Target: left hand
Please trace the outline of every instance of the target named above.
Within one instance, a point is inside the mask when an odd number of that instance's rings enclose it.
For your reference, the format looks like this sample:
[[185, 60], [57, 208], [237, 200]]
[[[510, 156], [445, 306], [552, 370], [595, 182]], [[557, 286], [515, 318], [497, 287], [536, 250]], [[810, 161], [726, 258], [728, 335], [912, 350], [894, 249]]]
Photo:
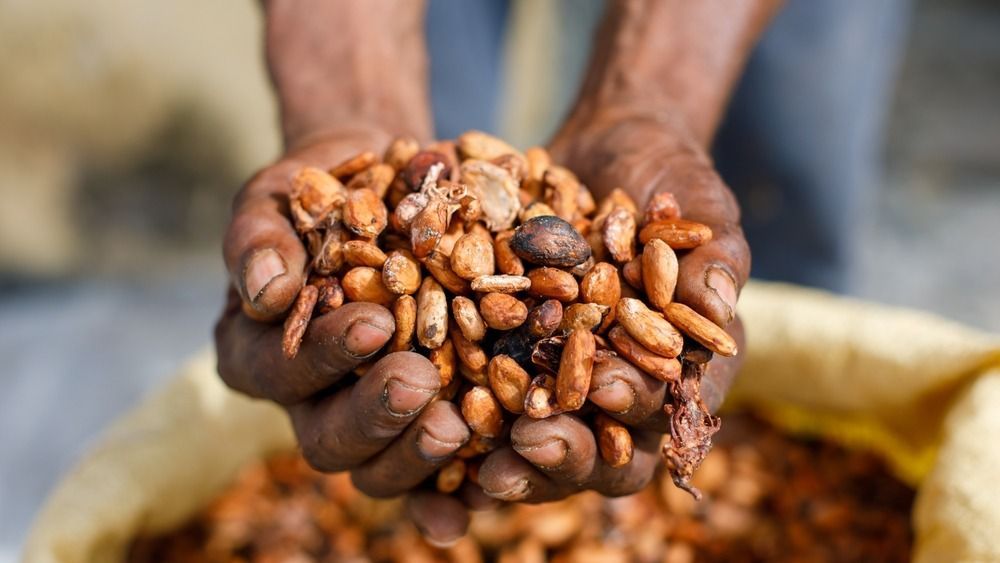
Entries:
[[[552, 144], [553, 159], [574, 171], [598, 199], [618, 186], [626, 190], [641, 208], [652, 195], [665, 190], [674, 193], [686, 218], [707, 224], [713, 230], [713, 240], [680, 256], [677, 299], [728, 330], [743, 349], [743, 329], [734, 311], [738, 295], [749, 274], [750, 253], [739, 224], [739, 208], [733, 195], [716, 172], [705, 150], [688, 134], [682, 120], [670, 114], [631, 105], [607, 105], [582, 117], [579, 113], [569, 120]], [[538, 421], [524, 417], [515, 422], [511, 434], [512, 446], [490, 454], [480, 470], [480, 483], [489, 495], [507, 501], [540, 502], [556, 500], [587, 488], [612, 497], [634, 493], [649, 483], [660, 460], [660, 439], [670, 429], [663, 407], [669, 387], [618, 358], [596, 364], [589, 399], [602, 410], [630, 427], [635, 445], [633, 461], [618, 469], [610, 467], [599, 457], [594, 432], [576, 416], [565, 414]], [[739, 365], [739, 359], [718, 357], [711, 362], [702, 384], [702, 394], [707, 406], [713, 411], [719, 407]]]

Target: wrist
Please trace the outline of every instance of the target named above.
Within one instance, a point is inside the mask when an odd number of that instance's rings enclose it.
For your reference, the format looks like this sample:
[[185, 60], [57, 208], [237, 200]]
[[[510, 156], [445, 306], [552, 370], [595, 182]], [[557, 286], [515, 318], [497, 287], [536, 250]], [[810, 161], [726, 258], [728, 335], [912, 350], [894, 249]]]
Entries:
[[777, 9], [779, 0], [750, 0], [736, 3], [723, 0], [610, 0], [595, 41], [594, 51], [581, 94], [572, 113], [574, 119], [585, 122], [592, 116], [608, 112], [608, 108], [635, 106], [646, 114], [666, 113], [683, 122], [700, 144], [707, 146], [721, 117], [730, 93], [757, 38]]
[[355, 2], [351, 0], [298, 0], [294, 2], [265, 2], [267, 33], [267, 62], [280, 104], [284, 137], [287, 147], [300, 147], [312, 139], [338, 131], [382, 130], [391, 135], [410, 135], [423, 140], [431, 136], [427, 78], [427, 59], [423, 36], [423, 3], [406, 0], [370, 0]]

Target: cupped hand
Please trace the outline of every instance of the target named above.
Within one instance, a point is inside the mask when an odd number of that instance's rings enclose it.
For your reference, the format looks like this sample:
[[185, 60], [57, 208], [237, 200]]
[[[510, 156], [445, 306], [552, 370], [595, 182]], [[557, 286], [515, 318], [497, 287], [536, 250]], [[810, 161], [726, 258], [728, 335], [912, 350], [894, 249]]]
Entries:
[[[448, 401], [435, 401], [441, 383], [437, 370], [425, 357], [409, 352], [392, 353], [378, 360], [360, 380], [350, 372], [379, 352], [395, 331], [393, 315], [384, 307], [367, 303], [350, 303], [310, 321], [298, 353], [291, 361], [283, 356], [281, 320], [305, 282], [307, 253], [288, 217], [288, 194], [292, 175], [305, 165], [327, 169], [360, 151], [384, 148], [390, 138], [378, 131], [360, 130], [318, 139], [301, 146], [253, 177], [236, 197], [224, 244], [224, 254], [231, 281], [227, 304], [215, 330], [219, 374], [228, 386], [249, 396], [275, 401], [287, 410], [305, 458], [318, 470], [329, 472], [350, 471], [355, 486], [372, 497], [389, 497], [409, 492], [434, 473], [469, 439], [470, 433], [457, 407]], [[468, 523], [467, 506], [455, 498], [423, 491], [408, 498], [410, 515], [432, 543], [446, 543], [462, 536]]]
[[[574, 171], [599, 199], [617, 187], [626, 190], [642, 209], [652, 195], [662, 192], [673, 192], [686, 219], [707, 224], [713, 230], [713, 240], [680, 256], [677, 298], [731, 333], [742, 350], [745, 338], [735, 308], [739, 292], [749, 276], [750, 253], [739, 223], [739, 208], [733, 195], [716, 172], [707, 153], [687, 131], [682, 120], [669, 112], [632, 103], [578, 111], [559, 132], [551, 147], [553, 160]], [[592, 403], [630, 428], [636, 450], [631, 462], [614, 469], [599, 456], [595, 434], [576, 416], [565, 414], [543, 420], [519, 419], [511, 430], [511, 447], [492, 453], [480, 469], [480, 482], [488, 495], [508, 501], [543, 502], [558, 499], [587, 488], [613, 497], [637, 492], [651, 480], [660, 459], [659, 448], [663, 434], [669, 431], [669, 422], [662, 408], [670, 393], [667, 384], [649, 376], [617, 357], [596, 364], [589, 397]], [[713, 412], [721, 403], [740, 364], [739, 358], [715, 357], [702, 380], [702, 398]]]

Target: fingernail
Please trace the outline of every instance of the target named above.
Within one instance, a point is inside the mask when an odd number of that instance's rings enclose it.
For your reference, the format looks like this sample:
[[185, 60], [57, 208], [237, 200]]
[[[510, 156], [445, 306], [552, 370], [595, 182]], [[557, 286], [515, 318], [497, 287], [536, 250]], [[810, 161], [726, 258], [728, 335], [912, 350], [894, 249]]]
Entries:
[[526, 479], [521, 479], [510, 488], [502, 491], [491, 491], [484, 488], [483, 490], [486, 495], [499, 500], [508, 501], [516, 501], [527, 497], [531, 490], [531, 483]]
[[589, 399], [602, 409], [611, 413], [618, 414], [623, 414], [631, 410], [635, 402], [636, 394], [632, 386], [625, 382], [619, 379], [613, 379], [612, 381], [591, 391], [589, 395]]
[[458, 536], [452, 539], [442, 539], [434, 538], [428, 535], [424, 535], [424, 540], [429, 544], [434, 547], [441, 549], [449, 548], [455, 545], [462, 536]]
[[364, 358], [376, 352], [388, 341], [391, 336], [390, 332], [382, 328], [363, 320], [359, 320], [349, 327], [343, 339], [343, 347], [348, 354], [356, 358]]
[[735, 308], [737, 300], [737, 293], [735, 281], [731, 275], [724, 269], [720, 267], [713, 267], [708, 270], [706, 277], [706, 286], [717, 295], [728, 309], [728, 321], [732, 321], [735, 315]]
[[523, 457], [535, 465], [547, 469], [553, 469], [558, 467], [565, 461], [568, 451], [568, 447], [565, 441], [561, 439], [554, 439], [537, 446], [523, 446], [515, 444], [514, 449]]
[[417, 446], [419, 454], [427, 461], [437, 461], [451, 455], [460, 448], [461, 448], [468, 436], [450, 436], [440, 437], [433, 435], [429, 429], [426, 428], [421, 430], [417, 438]]
[[437, 391], [410, 386], [396, 378], [388, 380], [383, 391], [382, 400], [386, 409], [395, 416], [410, 416], [422, 409], [435, 395]]
[[264, 249], [254, 253], [244, 269], [244, 286], [248, 299], [253, 302], [257, 300], [273, 279], [286, 273], [287, 269], [283, 259], [274, 249]]

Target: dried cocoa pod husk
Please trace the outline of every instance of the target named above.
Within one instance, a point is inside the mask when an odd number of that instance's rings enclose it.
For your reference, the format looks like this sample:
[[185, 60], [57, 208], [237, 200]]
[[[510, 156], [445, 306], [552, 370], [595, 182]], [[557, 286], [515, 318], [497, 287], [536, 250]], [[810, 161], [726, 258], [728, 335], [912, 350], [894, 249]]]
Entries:
[[297, 355], [304, 335], [310, 321], [319, 296], [319, 291], [317, 287], [310, 285], [306, 285], [300, 291], [285, 321], [282, 342], [282, 349], [286, 359], [292, 359]]
[[529, 336], [537, 340], [551, 336], [561, 325], [564, 312], [561, 302], [555, 299], [548, 299], [530, 310], [524, 326]]
[[714, 353], [729, 357], [735, 356], [738, 352], [735, 340], [722, 328], [684, 304], [674, 302], [667, 305], [664, 309], [664, 314], [667, 319], [684, 333]]
[[487, 438], [495, 438], [501, 433], [503, 425], [501, 406], [488, 387], [477, 385], [472, 388], [462, 397], [461, 410], [463, 417], [471, 430], [477, 434]]
[[509, 155], [521, 161], [522, 167], [526, 167], [526, 160], [524, 155], [514, 147], [506, 142], [492, 135], [476, 130], [470, 130], [460, 135], [456, 140], [456, 147], [464, 159], [474, 159], [487, 161]]
[[525, 271], [523, 263], [510, 246], [510, 241], [514, 234], [514, 230], [507, 230], [496, 234], [494, 241], [494, 252], [497, 269], [501, 274], [522, 276]]
[[452, 493], [458, 490], [465, 478], [466, 474], [466, 463], [461, 459], [455, 458], [448, 462], [438, 471], [435, 483], [437, 491], [441, 493], [448, 494]]
[[351, 266], [365, 266], [378, 269], [381, 269], [387, 258], [386, 254], [375, 244], [371, 242], [360, 240], [344, 242], [343, 251], [344, 260]]
[[674, 195], [669, 192], [661, 192], [654, 195], [648, 202], [644, 210], [643, 225], [664, 220], [681, 219], [681, 211], [678, 203]]
[[419, 151], [419, 143], [415, 138], [406, 136], [394, 138], [385, 151], [383, 161], [397, 172], [401, 171], [406, 165]]
[[617, 320], [630, 336], [652, 352], [668, 358], [676, 358], [683, 349], [683, 337], [679, 331], [660, 314], [651, 310], [641, 300], [630, 298], [622, 298], [616, 306], [616, 316]]
[[392, 182], [395, 176], [395, 171], [392, 166], [385, 164], [376, 164], [368, 168], [357, 174], [347, 183], [346, 187], [348, 190], [361, 189], [370, 189], [380, 200], [385, 197]]
[[456, 369], [457, 363], [456, 352], [451, 339], [446, 339], [441, 346], [430, 351], [428, 358], [431, 363], [438, 370], [440, 377], [440, 384], [441, 388], [447, 387], [452, 382]]
[[459, 295], [468, 293], [470, 289], [468, 282], [458, 276], [451, 270], [450, 259], [448, 255], [438, 251], [434, 251], [420, 261], [436, 280], [449, 291]]
[[425, 150], [419, 152], [413, 156], [399, 174], [411, 191], [415, 191], [420, 190], [431, 168], [437, 165], [441, 165], [439, 176], [441, 178], [449, 178], [452, 166], [447, 155], [430, 150]]
[[322, 224], [331, 210], [342, 204], [346, 196], [344, 187], [339, 181], [322, 170], [312, 167], [304, 167], [291, 178], [291, 189], [289, 197], [291, 215], [296, 229], [300, 234], [308, 232], [317, 228]]
[[662, 311], [672, 302], [677, 283], [679, 268], [678, 261], [675, 253], [666, 242], [658, 239], [653, 239], [646, 244], [643, 250], [641, 265], [642, 285], [651, 304]]
[[575, 303], [566, 308], [559, 329], [559, 331], [567, 334], [577, 329], [589, 331], [593, 331], [599, 327], [611, 309], [610, 307], [593, 303]]
[[606, 317], [601, 329], [607, 328], [616, 316], [614, 309], [621, 297], [621, 284], [617, 267], [604, 261], [595, 265], [582, 279], [580, 283], [580, 297], [583, 302], [608, 306], [610, 310]]
[[411, 226], [414, 219], [426, 206], [429, 201], [429, 196], [421, 192], [412, 192], [403, 197], [395, 207], [390, 219], [391, 227], [398, 232], [409, 235]]
[[[314, 250], [310, 248], [310, 254], [314, 257], [312, 265], [313, 271], [321, 275], [330, 275], [340, 270], [344, 263], [344, 246], [348, 240], [349, 234], [337, 224], [329, 227], [322, 235], [319, 247]], [[316, 240], [315, 236], [310, 236], [310, 240]], [[314, 232], [309, 235], [319, 235]]]
[[345, 296], [337, 278], [332, 276], [316, 276], [309, 280], [309, 284], [315, 286], [318, 290], [318, 296], [315, 308], [316, 314], [325, 314], [337, 309], [344, 303]]
[[573, 275], [568, 272], [554, 268], [542, 267], [530, 271], [527, 275], [531, 282], [529, 292], [533, 295], [540, 297], [557, 299], [564, 302], [570, 302], [577, 298], [579, 291], [579, 286]]
[[523, 207], [518, 216], [519, 220], [523, 223], [528, 221], [536, 217], [549, 216], [556, 216], [555, 211], [547, 204], [539, 201], [535, 201]]
[[676, 358], [669, 358], [658, 355], [647, 349], [634, 339], [620, 325], [611, 328], [607, 335], [614, 350], [630, 363], [647, 374], [661, 381], [668, 382], [679, 380], [681, 371], [681, 362]]
[[521, 187], [530, 194], [534, 200], [543, 197], [543, 180], [545, 172], [551, 164], [551, 158], [548, 152], [542, 147], [532, 147], [526, 150], [525, 155], [527, 164], [525, 177]]
[[532, 364], [553, 374], [557, 374], [559, 369], [563, 350], [566, 340], [566, 336], [553, 336], [536, 341], [530, 359]]
[[489, 230], [493, 232], [497, 232], [511, 228], [521, 207], [518, 197], [519, 188], [517, 184], [507, 171], [500, 167], [485, 161], [472, 159], [462, 162], [460, 169], [461, 183], [467, 186], [472, 194], [478, 198], [482, 208], [483, 220]]
[[398, 250], [390, 253], [382, 267], [382, 280], [385, 287], [391, 292], [398, 295], [415, 293], [421, 285], [422, 277], [420, 264], [408, 251]]
[[598, 413], [594, 419], [595, 432], [601, 457], [611, 467], [618, 468], [628, 464], [634, 456], [634, 446], [632, 438], [626, 426], [618, 421], [603, 413]]
[[555, 391], [556, 379], [550, 375], [542, 374], [533, 378], [526, 394], [524, 408], [524, 414], [531, 418], [538, 419], [543, 419], [562, 412], [556, 403], [556, 395]]
[[350, 302], [366, 302], [375, 303], [387, 307], [393, 303], [397, 296], [386, 288], [382, 281], [382, 276], [380, 271], [373, 268], [361, 266], [353, 268], [347, 271], [340, 282], [346, 297]]
[[463, 235], [455, 244], [450, 256], [451, 268], [459, 277], [468, 280], [473, 280], [482, 276], [491, 276], [495, 271], [494, 250], [493, 243], [488, 233], [475, 230]]
[[527, 317], [528, 312], [527, 307], [524, 303], [512, 295], [501, 293], [487, 293], [480, 299], [479, 308], [481, 316], [489, 327], [498, 330], [510, 330], [523, 324]]
[[713, 235], [711, 229], [705, 224], [682, 219], [672, 219], [650, 223], [641, 229], [639, 237], [641, 243], [645, 244], [654, 239], [662, 240], [675, 250], [695, 248], [710, 241]]
[[473, 291], [487, 293], [515, 293], [526, 290], [530, 287], [531, 283], [530, 279], [524, 276], [502, 275], [485, 275], [473, 279], [471, 283], [471, 287]]
[[481, 341], [486, 335], [487, 329], [485, 322], [479, 313], [476, 305], [471, 299], [462, 296], [458, 296], [452, 299], [452, 314], [454, 321], [465, 338], [473, 342]]
[[584, 238], [567, 222], [555, 216], [539, 216], [526, 221], [516, 229], [510, 243], [512, 250], [521, 258], [533, 264], [552, 267], [570, 268], [586, 261], [592, 254], [590, 246]]
[[386, 228], [388, 219], [388, 213], [384, 203], [376, 193], [369, 189], [358, 189], [349, 191], [343, 209], [343, 222], [347, 229], [356, 235], [373, 240]]
[[329, 170], [330, 175], [341, 180], [348, 178], [370, 167], [378, 162], [377, 156], [372, 151], [365, 151], [349, 158], [337, 164]]
[[578, 196], [581, 186], [575, 175], [567, 169], [557, 165], [553, 165], [548, 167], [543, 177], [543, 181], [545, 185], [544, 200], [553, 210], [557, 216], [568, 222], [573, 220], [578, 210]]
[[636, 224], [634, 215], [623, 207], [617, 207], [606, 216], [602, 226], [602, 233], [605, 244], [615, 262], [622, 263], [630, 261], [635, 257], [635, 246]]
[[642, 268], [642, 256], [639, 256], [622, 266], [622, 275], [627, 283], [633, 288], [640, 291], [644, 291], [643, 275]]
[[485, 352], [481, 346], [475, 342], [468, 340], [456, 325], [451, 332], [451, 339], [455, 349], [457, 358], [461, 367], [465, 368], [461, 373], [475, 384], [482, 385], [487, 385], [487, 368], [489, 360]]
[[415, 333], [416, 325], [417, 304], [415, 298], [409, 295], [402, 295], [396, 299], [392, 307], [395, 324], [395, 331], [389, 347], [389, 352], [410, 351], [413, 347], [413, 337]]
[[488, 374], [489, 386], [497, 399], [504, 408], [513, 413], [519, 414], [524, 412], [524, 402], [531, 380], [529, 375], [512, 357], [505, 355], [498, 355], [491, 359], [488, 368]]
[[440, 347], [448, 335], [448, 314], [447, 299], [444, 291], [440, 284], [432, 277], [425, 277], [416, 295], [417, 306], [416, 323], [416, 331], [417, 339], [421, 346], [430, 349], [434, 349]]
[[596, 348], [594, 336], [588, 329], [576, 329], [569, 333], [564, 346], [556, 379], [556, 396], [558, 405], [563, 409], [569, 411], [578, 409], [583, 406], [589, 391]]

